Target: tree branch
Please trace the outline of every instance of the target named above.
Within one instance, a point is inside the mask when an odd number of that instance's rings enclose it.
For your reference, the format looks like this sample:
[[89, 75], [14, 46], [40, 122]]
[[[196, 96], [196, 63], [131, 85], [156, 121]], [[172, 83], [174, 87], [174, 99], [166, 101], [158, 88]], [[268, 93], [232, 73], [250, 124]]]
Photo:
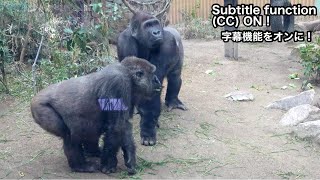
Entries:
[[25, 37], [25, 41], [22, 48], [20, 56], [19, 61], [21, 64], [24, 62], [24, 58], [26, 49], [29, 42], [31, 30], [32, 28], [31, 21], [28, 25], [27, 33]]
[[8, 95], [9, 91], [9, 90], [8, 88], [6, 76], [5, 72], [4, 63], [5, 63], [3, 58], [1, 58], [0, 65], [0, 71], [2, 75], [2, 80], [0, 77], [0, 82], [4, 85], [5, 89], [5, 91]]
[[34, 95], [35, 94], [37, 93], [36, 80], [36, 67], [39, 54], [43, 43], [44, 35], [43, 36], [42, 34], [41, 39], [39, 46], [34, 62], [32, 66], [32, 79], [34, 91]]

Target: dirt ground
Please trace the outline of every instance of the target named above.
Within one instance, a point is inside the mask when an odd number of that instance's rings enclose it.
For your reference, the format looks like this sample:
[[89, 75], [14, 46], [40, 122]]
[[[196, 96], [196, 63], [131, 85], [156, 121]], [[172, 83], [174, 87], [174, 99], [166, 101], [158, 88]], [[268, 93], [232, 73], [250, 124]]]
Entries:
[[[242, 58], [238, 61], [230, 61], [223, 58], [223, 43], [219, 41], [184, 40], [185, 52], [185, 63], [183, 73], [183, 84], [180, 95], [181, 100], [189, 107], [188, 111], [175, 110], [167, 113], [165, 106], [160, 120], [160, 128], [158, 132], [158, 144], [152, 148], [139, 145], [139, 119], [137, 115], [133, 119], [138, 160], [139, 172], [131, 178], [264, 178], [320, 178], [320, 147], [310, 142], [297, 139], [290, 134], [290, 130], [280, 126], [279, 121], [284, 112], [277, 110], [268, 110], [264, 107], [274, 100], [299, 93], [302, 80], [290, 80], [287, 75], [298, 72], [302, 74], [300, 63], [289, 59], [291, 49], [288, 44], [239, 44], [239, 53]], [[119, 154], [118, 172], [111, 175], [106, 175], [99, 172], [90, 174], [82, 173], [71, 173], [62, 149], [62, 141], [43, 131], [31, 118], [28, 105], [12, 103], [0, 104], [0, 178], [127, 178], [122, 158]], [[254, 102], [231, 102], [225, 99], [224, 95], [238, 89], [251, 92], [255, 97]], [[282, 91], [281, 87], [289, 84], [297, 86]], [[212, 74], [206, 74], [206, 70], [213, 70]]]

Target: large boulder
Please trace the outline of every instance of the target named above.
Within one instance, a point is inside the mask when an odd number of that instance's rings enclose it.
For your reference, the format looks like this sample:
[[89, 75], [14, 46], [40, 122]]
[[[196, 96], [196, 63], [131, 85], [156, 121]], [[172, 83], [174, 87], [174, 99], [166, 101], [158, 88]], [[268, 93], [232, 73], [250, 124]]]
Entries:
[[295, 96], [289, 96], [276, 101], [268, 105], [267, 108], [273, 109], [277, 109], [288, 110], [294, 107], [305, 104], [312, 104], [314, 99], [315, 93], [315, 92], [312, 88], [312, 90], [305, 91]]
[[303, 122], [312, 121], [316, 119], [320, 119], [320, 117], [319, 108], [308, 104], [304, 104], [304, 105], [297, 106], [292, 108], [285, 114], [283, 116], [280, 122], [281, 125], [286, 126], [295, 126]]
[[320, 130], [320, 120], [315, 120], [317, 121], [313, 121], [301, 123], [295, 127], [294, 126], [293, 130], [298, 137], [304, 139], [311, 139], [317, 141], [319, 144]]

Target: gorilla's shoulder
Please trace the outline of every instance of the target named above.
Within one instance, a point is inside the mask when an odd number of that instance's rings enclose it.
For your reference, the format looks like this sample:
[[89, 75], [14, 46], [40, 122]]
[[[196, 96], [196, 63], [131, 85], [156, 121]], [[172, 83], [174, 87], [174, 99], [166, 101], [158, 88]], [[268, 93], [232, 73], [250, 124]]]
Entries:
[[165, 27], [164, 30], [164, 40], [165, 40], [163, 44], [164, 49], [166, 49], [165, 51], [175, 52], [174, 48], [180, 48], [178, 49], [182, 50], [182, 42], [180, 34], [177, 30], [171, 27]]
[[176, 38], [181, 39], [180, 33], [174, 28], [170, 27], [164, 27], [164, 31], [168, 32]]
[[128, 38], [131, 38], [131, 32], [129, 28], [127, 28], [122, 32], [121, 32], [118, 38], [121, 39], [122, 38], [126, 38], [124, 39]]
[[122, 65], [120, 64], [122, 63], [117, 62], [112, 64], [111, 64], [107, 66], [97, 73], [103, 74], [106, 78], [108, 76], [110, 78], [125, 78], [129, 77], [129, 72], [127, 68]]

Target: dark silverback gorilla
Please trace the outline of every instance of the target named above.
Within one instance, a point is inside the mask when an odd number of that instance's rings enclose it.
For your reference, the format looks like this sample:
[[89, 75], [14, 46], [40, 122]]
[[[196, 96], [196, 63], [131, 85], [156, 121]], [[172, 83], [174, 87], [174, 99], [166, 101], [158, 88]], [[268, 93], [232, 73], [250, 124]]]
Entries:
[[[181, 73], [183, 62], [184, 51], [180, 35], [175, 29], [167, 27], [163, 28], [160, 24], [160, 21], [155, 17], [149, 14], [142, 12], [136, 12], [132, 18], [129, 27], [121, 33], [118, 39], [117, 50], [119, 61], [121, 61], [128, 56], [135, 56], [146, 59], [157, 67], [156, 74], [162, 84], [164, 78], [167, 77], [168, 83], [165, 100], [165, 104], [167, 105], [169, 110], [176, 108], [186, 110], [185, 105], [179, 100], [178, 96], [181, 86]], [[138, 106], [138, 111], [141, 116], [140, 126], [141, 128], [141, 143], [144, 145], [154, 145], [156, 142], [156, 127], [158, 124], [158, 120], [161, 110], [161, 105], [160, 94], [149, 101], [142, 103]]]
[[[270, 18], [271, 30], [274, 32], [283, 31], [288, 32], [290, 33], [294, 31], [294, 15], [289, 16], [285, 15], [286, 16], [271, 16]], [[280, 6], [285, 7], [292, 6], [292, 5], [289, 0], [270, 0], [271, 7], [272, 6]]]
[[125, 164], [127, 166], [129, 174], [135, 173], [136, 158], [135, 153], [135, 147], [132, 135], [132, 126], [129, 120], [132, 116], [133, 112], [133, 106], [143, 100], [152, 98], [155, 94], [159, 94], [161, 85], [158, 79], [154, 74], [156, 67], [145, 60], [134, 57], [128, 57], [120, 63], [116, 63], [108, 66], [101, 71], [77, 78], [74, 78], [52, 85], [38, 93], [33, 99], [31, 105], [31, 110], [34, 120], [44, 129], [53, 134], [62, 138], [64, 151], [71, 169], [77, 172], [94, 172], [98, 166], [85, 160], [84, 152], [94, 155], [100, 155], [100, 150], [98, 144], [99, 137], [104, 133], [105, 134], [104, 145], [101, 155], [101, 169], [103, 173], [110, 173], [115, 172], [117, 164], [117, 153], [120, 147], [123, 149]]

